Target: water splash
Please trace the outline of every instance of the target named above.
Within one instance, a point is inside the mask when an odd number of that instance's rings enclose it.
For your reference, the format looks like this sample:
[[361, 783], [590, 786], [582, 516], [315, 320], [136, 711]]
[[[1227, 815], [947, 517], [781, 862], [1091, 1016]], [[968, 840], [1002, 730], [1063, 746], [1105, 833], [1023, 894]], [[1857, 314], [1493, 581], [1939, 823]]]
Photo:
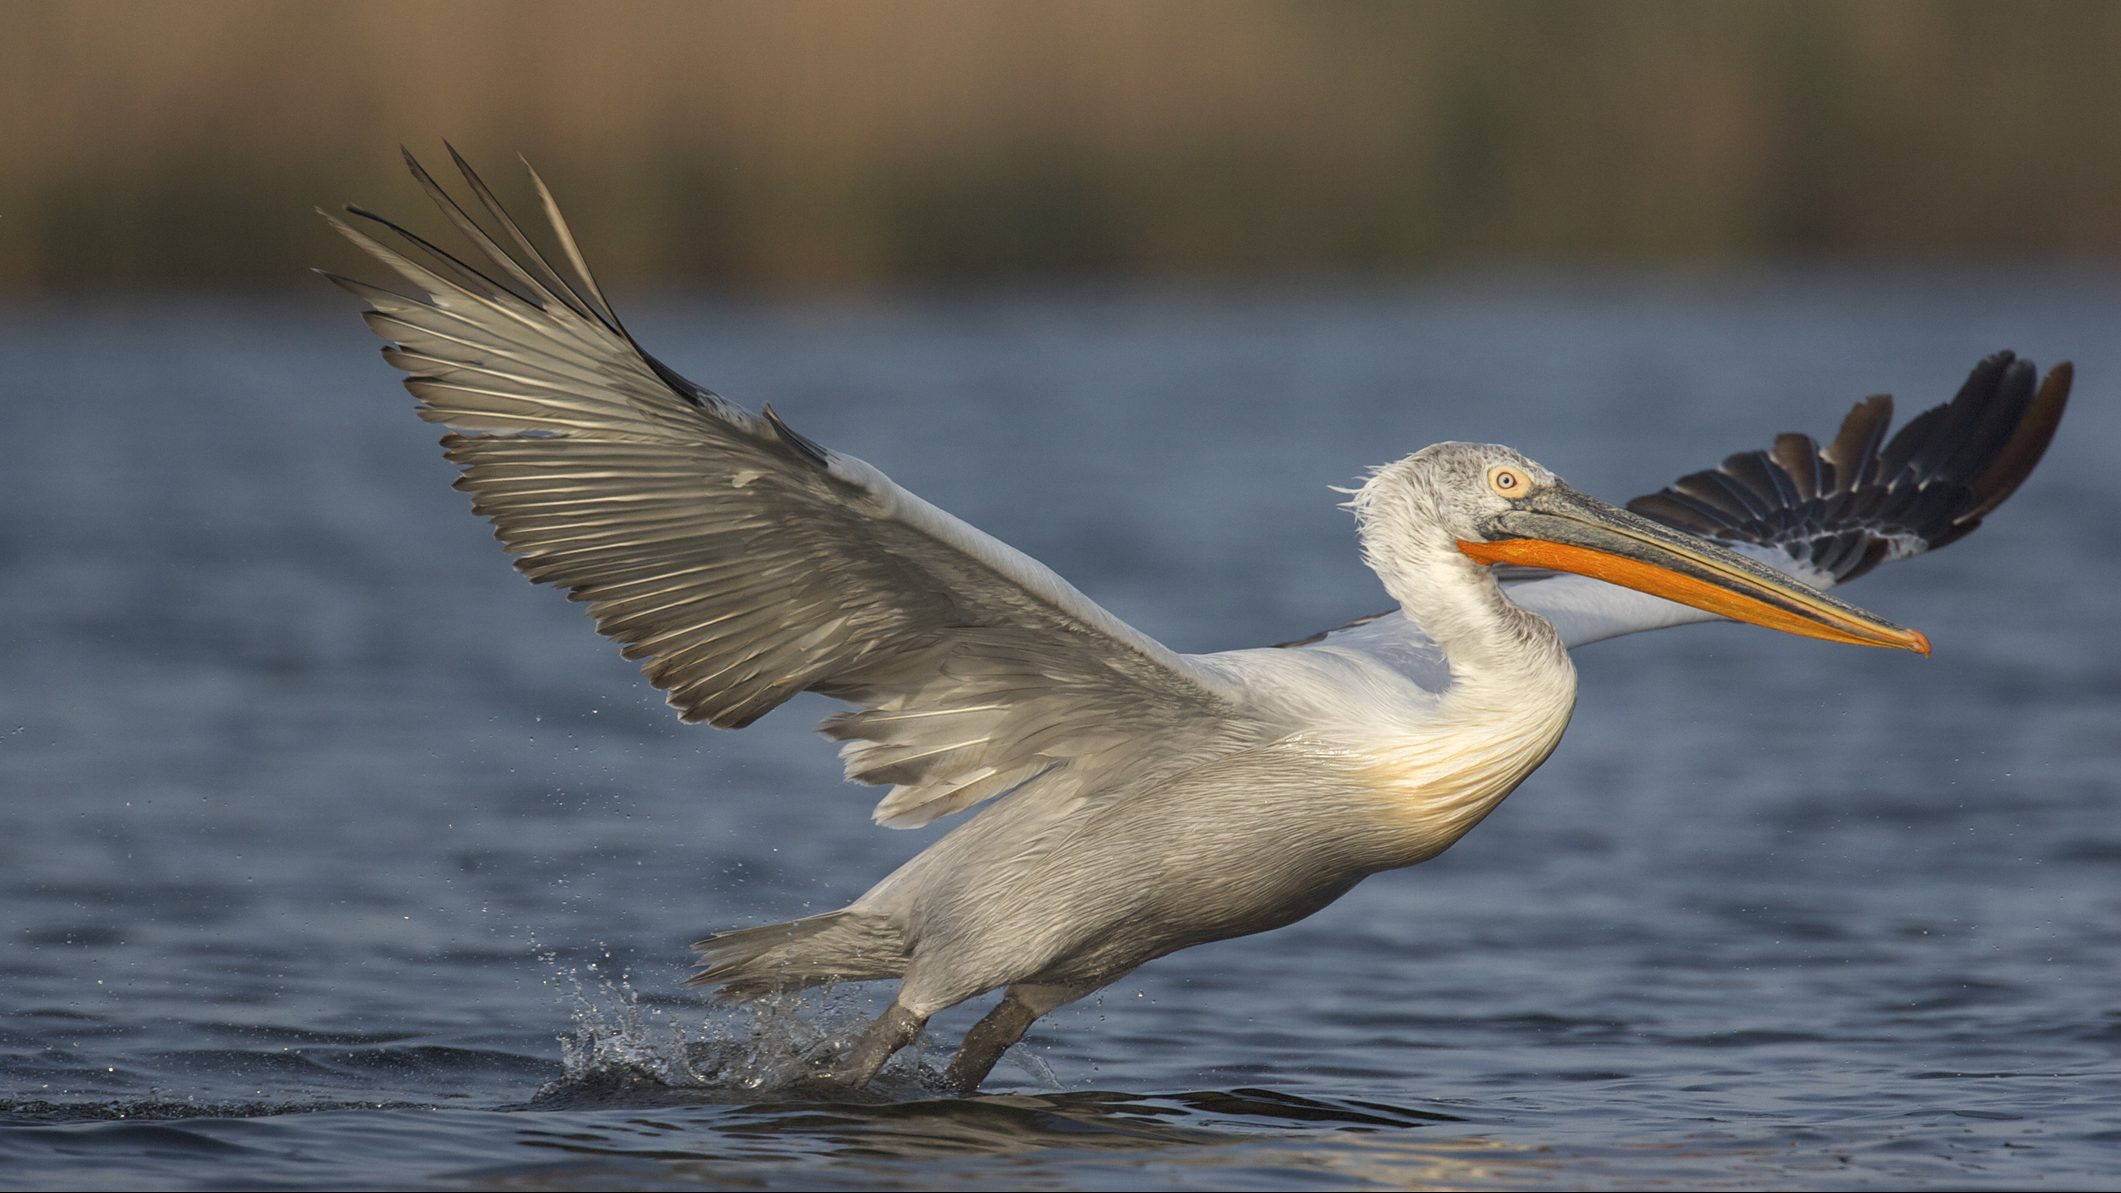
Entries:
[[552, 951], [540, 956], [552, 972], [546, 982], [572, 1004], [572, 1031], [558, 1039], [564, 1072], [532, 1099], [539, 1106], [627, 1105], [673, 1101], [756, 1101], [787, 1097], [814, 1098], [842, 1093], [861, 1099], [924, 1097], [946, 1092], [938, 1069], [925, 1063], [926, 1038], [897, 1056], [866, 1093], [821, 1088], [818, 1077], [858, 1041], [873, 1012], [870, 995], [853, 987], [776, 993], [740, 1005], [644, 999], [605, 947], [597, 959], [570, 965]]
[[573, 1002], [571, 1033], [558, 1039], [564, 1073], [555, 1085], [606, 1084], [615, 1076], [676, 1088], [705, 1086], [708, 1081], [692, 1066], [689, 1056], [690, 1032], [664, 1007], [645, 1003], [630, 982], [630, 974], [614, 965], [609, 949], [603, 947], [600, 958], [575, 966], [563, 964], [556, 953], [544, 953], [541, 959], [553, 970], [546, 982]]

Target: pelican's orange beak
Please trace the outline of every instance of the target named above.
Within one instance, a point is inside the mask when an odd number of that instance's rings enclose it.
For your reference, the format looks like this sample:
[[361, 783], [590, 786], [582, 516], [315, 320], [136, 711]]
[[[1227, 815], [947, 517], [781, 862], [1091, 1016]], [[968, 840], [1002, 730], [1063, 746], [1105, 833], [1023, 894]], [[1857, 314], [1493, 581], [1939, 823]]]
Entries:
[[1831, 641], [1931, 653], [1930, 642], [1921, 632], [1900, 627], [1812, 588], [1771, 567], [1704, 540], [1622, 510], [1556, 483], [1523, 499], [1490, 521], [1488, 541], [1458, 541], [1460, 551], [1485, 564], [1505, 563], [1583, 575], [1768, 628]]

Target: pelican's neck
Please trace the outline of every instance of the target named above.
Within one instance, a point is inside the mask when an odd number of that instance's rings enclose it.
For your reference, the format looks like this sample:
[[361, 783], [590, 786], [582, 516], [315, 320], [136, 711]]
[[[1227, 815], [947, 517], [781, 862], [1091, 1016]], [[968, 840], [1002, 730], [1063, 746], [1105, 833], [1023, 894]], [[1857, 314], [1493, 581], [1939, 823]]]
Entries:
[[1462, 553], [1444, 533], [1424, 527], [1411, 534], [1373, 535], [1365, 524], [1365, 555], [1409, 621], [1442, 650], [1452, 677], [1432, 713], [1382, 745], [1371, 781], [1393, 811], [1380, 822], [1389, 826], [1389, 865], [1412, 864], [1441, 852], [1477, 824], [1550, 754], [1567, 726], [1575, 702], [1576, 672], [1554, 625], [1509, 601], [1488, 569]]
[[1540, 764], [1559, 741], [1575, 704], [1575, 671], [1555, 626], [1509, 601], [1489, 569], [1458, 550], [1451, 495], [1418, 469], [1413, 456], [1373, 475], [1350, 503], [1358, 517], [1365, 560], [1399, 604], [1404, 618], [1442, 652], [1451, 679], [1421, 714], [1391, 728], [1364, 752], [1372, 761], [1364, 784], [1382, 798], [1385, 812], [1378, 821], [1387, 865], [1406, 865], [1436, 854], [1463, 835]]
[[1489, 569], [1462, 553], [1449, 533], [1431, 523], [1405, 524], [1366, 519], [1361, 527], [1365, 559], [1401, 607], [1403, 615], [1442, 649], [1456, 678], [1489, 673], [1521, 674], [1528, 670], [1569, 667], [1566, 650], [1552, 624], [1508, 601]]

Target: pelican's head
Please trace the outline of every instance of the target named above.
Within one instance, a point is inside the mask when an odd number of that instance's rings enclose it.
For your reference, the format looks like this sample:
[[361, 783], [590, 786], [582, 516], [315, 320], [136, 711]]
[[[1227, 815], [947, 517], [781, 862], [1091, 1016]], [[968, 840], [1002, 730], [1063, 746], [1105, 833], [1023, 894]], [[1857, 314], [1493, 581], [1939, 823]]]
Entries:
[[1824, 594], [1763, 563], [1577, 492], [1549, 470], [1508, 447], [1442, 442], [1378, 470], [1350, 502], [1363, 523], [1366, 550], [1379, 565], [1399, 554], [1434, 554], [1445, 545], [1479, 564], [1507, 564], [1580, 574], [1765, 627], [1831, 641], [1930, 652], [1927, 638]]

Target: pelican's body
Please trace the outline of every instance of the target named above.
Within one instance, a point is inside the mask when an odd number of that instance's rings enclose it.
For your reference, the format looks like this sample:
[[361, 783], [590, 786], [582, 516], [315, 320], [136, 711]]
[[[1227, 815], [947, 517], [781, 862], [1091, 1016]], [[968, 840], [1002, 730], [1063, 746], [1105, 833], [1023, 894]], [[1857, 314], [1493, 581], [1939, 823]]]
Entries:
[[[1343, 645], [1234, 651], [1188, 660], [1222, 681], [1228, 706], [1217, 719], [1150, 741], [1153, 766], [1105, 777], [1075, 801], [1018, 792], [1002, 799], [893, 873], [841, 914], [861, 922], [864, 943], [894, 942], [898, 954], [864, 976], [905, 976], [898, 1002], [922, 1017], [990, 989], [1031, 983], [1063, 1002], [1105, 985], [1151, 959], [1188, 946], [1281, 927], [1325, 907], [1370, 874], [1427, 861], [1466, 833], [1547, 757], [1567, 726], [1575, 699], [1575, 669], [1551, 624], [1509, 605], [1491, 580], [1488, 616], [1443, 648], [1488, 646], [1492, 665], [1459, 664], [1452, 675], [1396, 666], [1387, 654]], [[1403, 621], [1397, 631], [1412, 655], [1432, 653], [1437, 644]]]
[[465, 176], [508, 249], [413, 166], [416, 175], [484, 258], [477, 269], [398, 229], [432, 266], [345, 231], [412, 285], [411, 295], [337, 278], [371, 303], [370, 319], [464, 472], [460, 480], [529, 576], [566, 586], [687, 717], [738, 728], [806, 689], [853, 705], [821, 726], [842, 748], [850, 779], [891, 785], [875, 817], [905, 827], [978, 807], [964, 823], [838, 912], [707, 937], [696, 979], [735, 997], [840, 980], [899, 979], [897, 999], [829, 1076], [862, 1085], [939, 1010], [999, 988], [1006, 996], [968, 1035], [946, 1076], [969, 1090], [1037, 1017], [1175, 949], [1278, 927], [1320, 910], [1368, 875], [1433, 858], [1473, 827], [1551, 754], [1568, 724], [1577, 688], [1569, 648], [1612, 635], [1721, 615], [1834, 641], [1928, 651], [1927, 641], [1793, 579], [1824, 586], [1966, 533], [2029, 473], [2059, 419], [2070, 376], [2063, 365], [2034, 393], [2031, 367], [2003, 352], [1983, 363], [1959, 398], [1884, 443], [1884, 400], [1861, 404], [1826, 449], [1799, 435], [1634, 503], [1651, 520], [1576, 493], [1543, 467], [1502, 446], [1440, 443], [1376, 470], [1352, 497], [1365, 558], [1400, 608], [1298, 644], [1204, 655], [1178, 655], [1111, 615], [1043, 566], [906, 492], [876, 470], [687, 382], [632, 343], [539, 184], [567, 268], [551, 265], [466, 168]]
[[1312, 914], [1370, 874], [1423, 861], [1453, 844], [1537, 767], [1558, 743], [1574, 708], [1575, 670], [1553, 625], [1505, 600], [1489, 570], [1458, 551], [1439, 523], [1430, 538], [1385, 566], [1399, 585], [1426, 578], [1431, 591], [1394, 593], [1438, 612], [1433, 631], [1402, 617], [1385, 640], [1232, 651], [1184, 660], [1213, 684], [1218, 707], [1160, 732], [1135, 748], [1148, 765], [1095, 776], [1094, 787], [1063, 799], [1030, 791], [1008, 796], [907, 864], [853, 904], [847, 914], [895, 925], [915, 947], [898, 1002], [922, 1017], [1000, 985], [1031, 983], [1078, 995], [1106, 984], [1147, 960], [1187, 946], [1278, 927]]

